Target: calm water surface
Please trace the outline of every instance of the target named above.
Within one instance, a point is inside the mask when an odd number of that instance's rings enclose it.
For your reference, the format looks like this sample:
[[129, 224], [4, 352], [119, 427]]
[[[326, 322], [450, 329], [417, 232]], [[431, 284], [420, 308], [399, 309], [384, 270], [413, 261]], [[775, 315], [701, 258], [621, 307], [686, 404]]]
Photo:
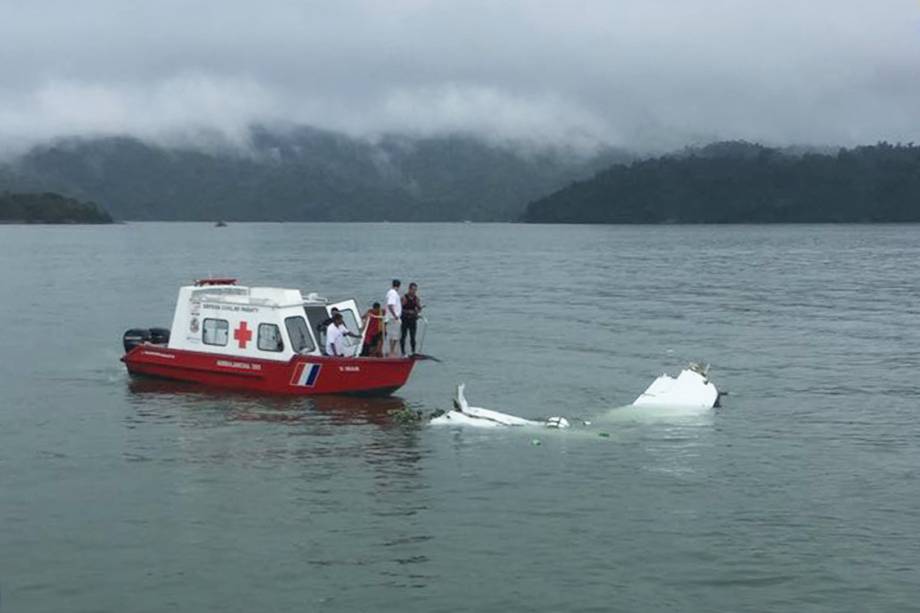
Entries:
[[[0, 227], [0, 611], [610, 611], [917, 610], [920, 597], [920, 331], [920, 226], [590, 227], [491, 225], [234, 224], [222, 230], [206, 224], [133, 224], [109, 227]], [[208, 274], [236, 276], [248, 284], [292, 286], [367, 303], [382, 299], [391, 276], [419, 282], [431, 324], [424, 347], [444, 363], [421, 363], [407, 386], [386, 400], [260, 398], [128, 379], [119, 361], [121, 332], [132, 326], [169, 325], [178, 285]], [[559, 414], [593, 422], [568, 432], [459, 431], [398, 425], [388, 412], [406, 406], [427, 411], [448, 406], [454, 385], [465, 380], [471, 402], [531, 418]], [[731, 393], [724, 407], [704, 416], [646, 414], [623, 408], [664, 370], [675, 372], [691, 358], [712, 363], [714, 380]]]

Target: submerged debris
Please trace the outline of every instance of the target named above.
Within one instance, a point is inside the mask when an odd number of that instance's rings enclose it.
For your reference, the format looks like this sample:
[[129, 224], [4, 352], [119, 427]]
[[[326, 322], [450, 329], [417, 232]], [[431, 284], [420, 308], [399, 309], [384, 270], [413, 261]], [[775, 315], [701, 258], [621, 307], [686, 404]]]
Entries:
[[412, 409], [408, 407], [403, 407], [405, 408], [391, 410], [388, 414], [392, 417], [394, 422], [401, 424], [419, 424], [426, 420], [426, 416], [422, 410]]

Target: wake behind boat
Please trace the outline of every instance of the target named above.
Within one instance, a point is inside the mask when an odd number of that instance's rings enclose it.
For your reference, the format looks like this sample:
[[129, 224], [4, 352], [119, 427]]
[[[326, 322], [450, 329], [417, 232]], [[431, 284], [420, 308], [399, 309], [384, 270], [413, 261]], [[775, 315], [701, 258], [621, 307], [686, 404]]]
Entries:
[[[359, 357], [366, 329], [361, 330], [358, 306], [354, 299], [331, 303], [311, 292], [305, 299], [297, 289], [238, 286], [235, 279], [206, 279], [180, 288], [171, 329], [134, 329], [126, 331], [123, 340], [126, 353], [122, 358], [129, 373], [255, 392], [303, 395], [340, 393], [388, 395], [406, 383], [416, 361], [425, 357]], [[361, 331], [359, 339], [346, 338], [344, 357], [323, 354], [324, 336], [321, 324], [330, 318], [334, 307], [340, 312], [349, 331]]]

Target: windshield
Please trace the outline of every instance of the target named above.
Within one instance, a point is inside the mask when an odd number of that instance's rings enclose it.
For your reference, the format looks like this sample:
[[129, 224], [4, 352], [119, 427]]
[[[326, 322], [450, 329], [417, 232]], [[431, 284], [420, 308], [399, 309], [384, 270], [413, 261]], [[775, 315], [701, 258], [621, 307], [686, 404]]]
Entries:
[[285, 323], [291, 343], [292, 350], [297, 353], [314, 351], [315, 347], [314, 343], [305, 319], [299, 316], [285, 318]]

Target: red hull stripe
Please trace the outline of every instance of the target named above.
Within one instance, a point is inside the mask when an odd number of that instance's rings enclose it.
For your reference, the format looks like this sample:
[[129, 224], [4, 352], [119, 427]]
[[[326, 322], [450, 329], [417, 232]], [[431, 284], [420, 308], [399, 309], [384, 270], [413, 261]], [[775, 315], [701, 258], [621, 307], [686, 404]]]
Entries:
[[313, 387], [319, 374], [321, 368], [321, 364], [303, 362], [296, 365], [293, 376], [291, 381], [291, 385], [309, 387]]

